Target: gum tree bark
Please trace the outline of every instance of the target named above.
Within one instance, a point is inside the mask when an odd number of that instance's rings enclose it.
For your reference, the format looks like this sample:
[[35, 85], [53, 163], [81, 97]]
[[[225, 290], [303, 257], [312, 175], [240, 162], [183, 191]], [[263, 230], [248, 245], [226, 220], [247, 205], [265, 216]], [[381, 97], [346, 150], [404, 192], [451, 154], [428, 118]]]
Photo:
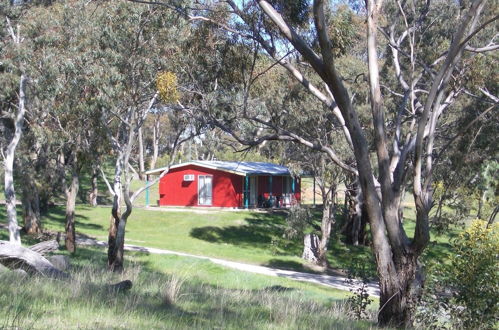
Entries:
[[361, 189], [358, 182], [354, 182], [353, 184], [347, 185], [347, 190], [345, 193], [345, 197], [346, 209], [344, 213], [345, 214], [346, 222], [342, 231], [345, 235], [347, 244], [351, 244], [355, 246], [360, 245], [366, 245], [366, 226], [368, 222], [368, 218], [366, 212], [363, 202], [362, 190]]
[[23, 218], [24, 222], [24, 231], [28, 234], [32, 235], [42, 233], [40, 210], [40, 201], [38, 189], [32, 177], [32, 174], [27, 171], [23, 171], [22, 176], [22, 180], [23, 184], [22, 193]]
[[14, 165], [15, 151], [21, 137], [23, 128], [25, 112], [26, 112], [25, 105], [25, 92], [26, 78], [23, 73], [20, 78], [19, 89], [19, 94], [18, 111], [15, 120], [15, 129], [14, 134], [4, 153], [4, 191], [8, 226], [9, 230], [9, 238], [10, 242], [17, 245], [21, 245], [21, 241], [17, 219], [16, 204], [16, 198], [13, 179]]
[[75, 253], [76, 251], [75, 221], [75, 215], [76, 199], [78, 195], [79, 185], [79, 176], [81, 167], [78, 162], [78, 158], [75, 153], [72, 158], [71, 171], [71, 181], [69, 187], [66, 187], [65, 191], [66, 197], [66, 213], [65, 222], [66, 220], [65, 231], [66, 235], [65, 240], [65, 245], [67, 250], [71, 253]]
[[89, 203], [92, 207], [96, 207], [98, 204], [97, 198], [98, 196], [98, 183], [97, 181], [99, 173], [98, 167], [100, 166], [96, 165], [93, 165], [92, 167], [91, 188], [89, 194]]
[[321, 223], [321, 238], [318, 247], [318, 264], [324, 267], [328, 267], [327, 255], [328, 247], [331, 235], [332, 227], [334, 224], [334, 210], [336, 191], [336, 186], [332, 186], [328, 189], [325, 187], [321, 187], [322, 198], [323, 202], [323, 211]]
[[150, 169], [154, 169], [156, 166], [157, 161], [159, 154], [159, 141], [161, 136], [160, 131], [160, 114], [156, 114], [155, 116], [155, 120], [153, 126], [153, 136], [152, 141], [153, 151], [150, 162]]
[[142, 128], [141, 126], [138, 130], [138, 143], [139, 163], [139, 176], [140, 180], [144, 180], [145, 165], [144, 156], [144, 148], [143, 137]]

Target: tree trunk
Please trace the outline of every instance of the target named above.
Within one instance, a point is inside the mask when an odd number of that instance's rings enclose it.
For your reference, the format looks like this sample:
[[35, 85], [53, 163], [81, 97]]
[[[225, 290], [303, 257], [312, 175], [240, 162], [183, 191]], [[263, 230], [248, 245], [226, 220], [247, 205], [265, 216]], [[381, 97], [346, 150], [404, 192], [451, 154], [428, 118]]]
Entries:
[[41, 224], [40, 207], [40, 199], [37, 186], [33, 181], [30, 171], [24, 171], [22, 181], [23, 181], [22, 198], [23, 211], [24, 229], [26, 233], [31, 235], [38, 234], [42, 232]]
[[442, 196], [440, 196], [436, 212], [435, 214], [437, 223], [439, 223], [441, 219], [443, 209], [443, 205], [445, 200], [445, 196], [443, 193]]
[[[126, 222], [128, 217], [132, 211], [132, 207], [129, 195], [129, 182], [127, 172], [127, 166], [133, 143], [133, 133], [128, 133], [128, 140], [125, 149], [121, 149], [118, 156], [115, 167], [115, 172], [113, 188], [114, 192], [112, 215], [110, 222], [108, 241], [108, 266], [111, 271], [116, 272], [121, 272], [123, 269], [124, 247], [124, 241]], [[121, 205], [124, 200], [126, 208], [125, 212], [121, 213]], [[124, 179], [122, 183], [122, 175]]]
[[141, 126], [138, 130], [138, 139], [139, 159], [139, 178], [140, 180], [144, 180], [145, 165], [144, 164], [144, 152], [143, 139], [142, 130]]
[[302, 256], [303, 259], [315, 264], [319, 264], [319, 246], [320, 244], [318, 236], [312, 233], [304, 235], [304, 248]]
[[122, 267], [122, 260], [119, 260], [118, 253], [119, 245], [118, 247], [117, 236], [121, 215], [122, 191], [123, 193], [121, 179], [124, 165], [123, 164], [124, 153], [121, 149], [116, 162], [113, 189], [114, 193], [113, 200], [108, 239], [108, 266], [111, 271], [121, 271]]
[[74, 155], [72, 167], [71, 183], [69, 188], [66, 191], [66, 220], [65, 233], [66, 231], [65, 243], [66, 249], [73, 254], [76, 250], [75, 223], [75, 214], [76, 198], [78, 194], [79, 186], [79, 166], [77, 162], [77, 157], [78, 156]]
[[358, 183], [356, 183], [349, 186], [347, 191], [345, 194], [345, 202], [347, 206], [346, 219], [346, 224], [343, 231], [345, 235], [345, 241], [346, 243], [354, 246], [367, 244], [366, 235], [367, 231], [366, 228], [368, 221], [368, 217], [361, 189]]
[[486, 191], [483, 191], [479, 199], [478, 209], [477, 213], [477, 217], [478, 219], [482, 219], [482, 216], [483, 206], [486, 196]]
[[21, 245], [20, 235], [18, 225], [17, 219], [16, 204], [16, 199], [14, 187], [13, 176], [13, 172], [14, 154], [12, 149], [12, 153], [7, 154], [4, 161], [4, 180], [5, 190], [4, 188], [6, 210], [8, 222], [9, 236], [10, 242], [14, 244]]
[[15, 121], [15, 132], [4, 154], [4, 189], [7, 218], [9, 233], [9, 239], [11, 243], [21, 245], [21, 241], [17, 219], [15, 190], [14, 187], [13, 172], [15, 151], [21, 137], [24, 122], [25, 108], [25, 89], [26, 79], [24, 75], [21, 75], [19, 89], [19, 99], [18, 112]]
[[491, 227], [494, 223], [497, 215], [499, 212], [499, 205], [497, 205], [492, 212], [488, 220], [487, 227], [487, 228]]
[[120, 212], [119, 209], [114, 213], [115, 204], [113, 201], [113, 213], [110, 218], [110, 223], [108, 237], [108, 268], [112, 271], [114, 271], [116, 267], [116, 252], [117, 246], [116, 242], [117, 230], [119, 223]]
[[89, 202], [92, 207], [96, 207], [98, 204], [97, 200], [98, 194], [98, 186], [97, 179], [99, 174], [98, 167], [99, 166], [92, 166], [91, 188], [89, 195]]
[[150, 162], [150, 169], [154, 169], [156, 166], [157, 161], [159, 153], [159, 145], [160, 131], [159, 133], [160, 127], [159, 128], [160, 120], [160, 116], [156, 114], [155, 121], [153, 127], [153, 137], [152, 141], [153, 145], [153, 153]]
[[330, 191], [323, 191], [323, 211], [321, 225], [321, 239], [318, 248], [318, 265], [325, 267], [329, 266], [327, 258], [327, 252], [331, 234], [332, 227], [334, 224], [334, 205], [336, 193], [335, 187], [331, 187]]
[[380, 278], [380, 308], [377, 321], [381, 324], [391, 324], [395, 326], [408, 326], [413, 323], [414, 311], [421, 295], [424, 281], [424, 277], [422, 269], [417, 260], [417, 257], [413, 255], [407, 255], [400, 258], [394, 258], [396, 265], [396, 276]]

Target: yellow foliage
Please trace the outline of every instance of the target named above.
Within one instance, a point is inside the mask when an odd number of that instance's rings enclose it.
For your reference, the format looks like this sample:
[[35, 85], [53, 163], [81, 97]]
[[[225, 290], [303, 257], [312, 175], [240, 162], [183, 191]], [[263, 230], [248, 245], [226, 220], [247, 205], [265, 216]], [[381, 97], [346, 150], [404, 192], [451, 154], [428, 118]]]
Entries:
[[174, 103], [179, 100], [180, 96], [177, 86], [177, 77], [175, 73], [169, 72], [162, 72], [157, 75], [156, 84], [157, 89], [161, 100], [166, 103]]
[[495, 242], [499, 248], [499, 223], [494, 223], [489, 227], [487, 227], [487, 222], [479, 219], [475, 219], [471, 224], [465, 231], [460, 234], [461, 239], [467, 239], [471, 238], [474, 240], [485, 240]]

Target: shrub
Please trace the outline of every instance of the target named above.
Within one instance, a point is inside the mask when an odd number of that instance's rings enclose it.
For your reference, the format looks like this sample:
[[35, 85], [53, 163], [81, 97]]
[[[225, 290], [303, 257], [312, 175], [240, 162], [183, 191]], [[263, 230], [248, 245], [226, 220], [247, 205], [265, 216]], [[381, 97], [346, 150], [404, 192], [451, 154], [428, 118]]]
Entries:
[[302, 238], [306, 229], [310, 224], [312, 220], [312, 215], [309, 209], [305, 207], [301, 207], [300, 205], [295, 205], [290, 208], [289, 214], [286, 219], [286, 226], [284, 236], [289, 239]]
[[453, 245], [456, 253], [451, 258], [451, 263], [447, 270], [449, 284], [454, 294], [455, 303], [465, 308], [457, 308], [452, 314], [467, 328], [492, 327], [497, 320], [498, 315], [499, 269], [498, 265], [499, 249], [499, 225], [487, 229], [485, 221], [475, 220], [467, 230], [462, 233]]
[[475, 220], [468, 229], [462, 232], [452, 244], [453, 253], [448, 264], [444, 265], [435, 265], [430, 273], [427, 292], [419, 309], [419, 322], [424, 326], [454, 327], [470, 329], [487, 329], [495, 327], [498, 319], [499, 266], [498, 262], [499, 252], [499, 226], [497, 225], [487, 228], [485, 221]]
[[[347, 270], [348, 278], [345, 282], [353, 287], [349, 291], [353, 293], [346, 301], [347, 310], [348, 310], [347, 314], [355, 320], [369, 319], [371, 316], [368, 311], [368, 307], [373, 301], [368, 292], [368, 288], [369, 280], [368, 275], [369, 271], [363, 263], [362, 265], [356, 265]], [[355, 279], [360, 278], [361, 280]]]

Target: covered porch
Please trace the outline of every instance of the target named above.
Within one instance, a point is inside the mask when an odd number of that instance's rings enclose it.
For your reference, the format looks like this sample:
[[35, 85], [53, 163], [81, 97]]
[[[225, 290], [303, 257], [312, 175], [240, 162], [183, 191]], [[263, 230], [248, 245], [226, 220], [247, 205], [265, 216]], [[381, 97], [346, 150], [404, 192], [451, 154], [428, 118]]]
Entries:
[[252, 175], [247, 174], [243, 179], [243, 208], [287, 208], [300, 202], [300, 179], [287, 175], [262, 175], [258, 174]]

